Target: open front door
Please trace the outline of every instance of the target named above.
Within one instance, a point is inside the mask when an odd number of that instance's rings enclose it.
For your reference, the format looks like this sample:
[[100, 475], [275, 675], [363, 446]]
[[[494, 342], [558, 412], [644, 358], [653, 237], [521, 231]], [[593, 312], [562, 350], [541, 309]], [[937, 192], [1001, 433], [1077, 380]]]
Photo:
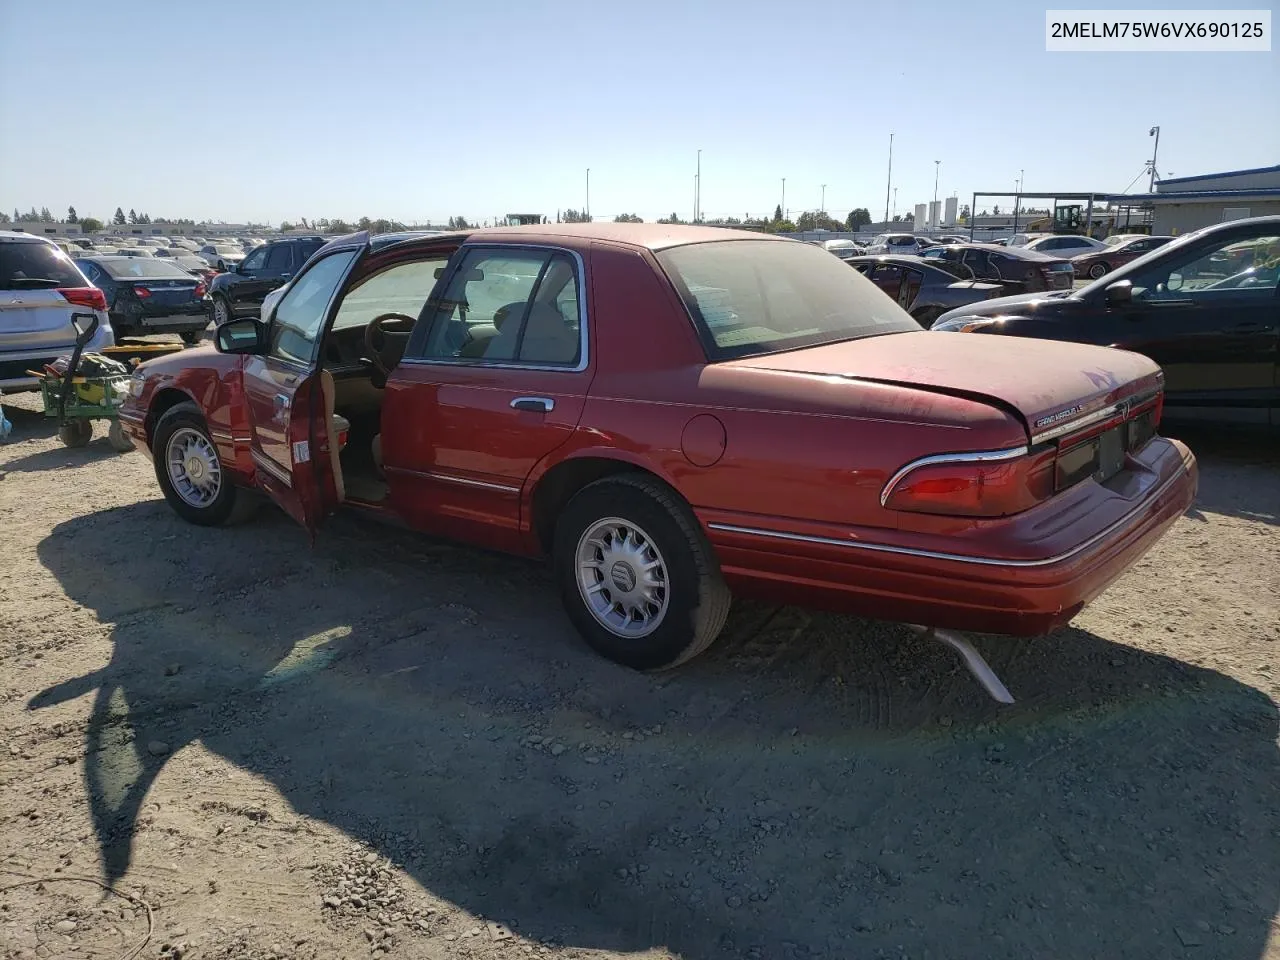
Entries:
[[313, 535], [322, 519], [343, 499], [340, 471], [335, 468], [337, 453], [331, 419], [332, 395], [326, 397], [326, 380], [316, 367], [319, 343], [351, 273], [368, 249], [368, 235], [362, 233], [337, 241], [318, 252], [277, 305], [272, 316], [260, 322], [258, 349], [243, 358], [242, 380], [251, 428], [251, 455], [261, 489]]

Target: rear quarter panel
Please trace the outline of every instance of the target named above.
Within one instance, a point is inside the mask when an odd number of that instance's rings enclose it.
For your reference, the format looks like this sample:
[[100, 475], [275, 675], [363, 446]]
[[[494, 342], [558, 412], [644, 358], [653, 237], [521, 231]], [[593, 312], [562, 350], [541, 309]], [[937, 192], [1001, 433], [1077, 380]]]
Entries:
[[[1025, 442], [1025, 430], [1014, 416], [971, 400], [902, 387], [709, 364], [683, 304], [649, 252], [597, 243], [591, 253], [593, 338], [597, 368], [577, 431], [535, 470], [529, 490], [551, 466], [570, 458], [599, 457], [624, 461], [651, 471], [680, 492], [703, 521], [898, 526], [898, 517], [879, 506], [880, 489], [895, 470], [916, 457], [948, 450], [996, 449]], [[956, 522], [922, 515], [912, 519], [931, 528]]]

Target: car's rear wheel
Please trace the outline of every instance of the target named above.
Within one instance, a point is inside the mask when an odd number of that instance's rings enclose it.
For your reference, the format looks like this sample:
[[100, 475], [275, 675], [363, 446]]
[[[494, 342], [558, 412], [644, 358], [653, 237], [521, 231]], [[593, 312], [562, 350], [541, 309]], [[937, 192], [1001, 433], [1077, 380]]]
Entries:
[[603, 478], [585, 487], [572, 498], [557, 522], [553, 555], [561, 595], [569, 617], [590, 646], [605, 657], [632, 668], [648, 670], [671, 668], [703, 652], [721, 632], [732, 599], [712, 549], [687, 505], [667, 485], [644, 475]]
[[66, 422], [59, 427], [59, 439], [67, 448], [77, 448], [86, 446], [92, 438], [93, 431], [91, 421], [84, 419], [74, 419]]
[[187, 345], [196, 345], [200, 343], [205, 333], [202, 329], [197, 331], [187, 331], [180, 333], [180, 337], [183, 343]]
[[1089, 277], [1093, 279], [1098, 279], [1105, 275], [1109, 269], [1108, 265], [1102, 262], [1098, 262], [1090, 266], [1088, 270]]
[[228, 525], [246, 519], [257, 506], [257, 500], [251, 492], [237, 488], [223, 470], [214, 444], [198, 407], [192, 403], [181, 403], [167, 410], [161, 417], [154, 430], [152, 446], [156, 476], [165, 498], [179, 516], [191, 523], [204, 526]]
[[225, 297], [219, 296], [213, 297], [213, 318], [215, 325], [219, 326], [233, 319], [233, 314], [229, 302]]

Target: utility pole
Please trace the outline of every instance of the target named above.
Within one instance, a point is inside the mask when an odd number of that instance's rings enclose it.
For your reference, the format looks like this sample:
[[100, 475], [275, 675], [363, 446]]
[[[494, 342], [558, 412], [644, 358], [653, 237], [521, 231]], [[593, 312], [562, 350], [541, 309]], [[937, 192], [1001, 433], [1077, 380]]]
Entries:
[[826, 184], [821, 184], [821, 197], [820, 212], [825, 214], [825, 194]]
[[891, 131], [889, 143], [889, 150], [888, 173], [886, 185], [886, 197], [885, 222], [887, 223], [889, 219], [889, 206], [892, 172], [892, 159], [894, 134]]
[[1150, 172], [1149, 193], [1153, 193], [1156, 174], [1156, 164], [1158, 149], [1160, 128], [1158, 125], [1150, 128], [1149, 136], [1155, 136], [1152, 158], [1150, 162]]
[[896, 217], [896, 197], [898, 192], [896, 187], [893, 187], [893, 213]]
[[935, 187], [933, 197], [934, 204], [936, 205], [940, 170], [940, 160], [935, 160]]
[[590, 181], [589, 177], [590, 173], [590, 168], [586, 168], [586, 196], [584, 213], [587, 217], [589, 222], [590, 214], [589, 185]]
[[782, 195], [781, 199], [780, 208], [782, 212], [785, 220], [785, 188], [786, 178], [782, 177]]

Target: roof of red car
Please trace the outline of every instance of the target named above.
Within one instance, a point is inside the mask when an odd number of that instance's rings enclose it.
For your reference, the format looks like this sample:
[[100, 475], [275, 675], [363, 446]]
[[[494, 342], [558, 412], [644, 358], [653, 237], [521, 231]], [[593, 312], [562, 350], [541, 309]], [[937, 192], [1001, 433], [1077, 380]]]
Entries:
[[471, 240], [501, 240], [541, 238], [572, 238], [595, 239], [634, 245], [657, 250], [686, 244], [730, 240], [781, 240], [786, 239], [763, 233], [717, 227], [647, 223], [605, 223], [563, 223], [485, 228], [468, 231]]

